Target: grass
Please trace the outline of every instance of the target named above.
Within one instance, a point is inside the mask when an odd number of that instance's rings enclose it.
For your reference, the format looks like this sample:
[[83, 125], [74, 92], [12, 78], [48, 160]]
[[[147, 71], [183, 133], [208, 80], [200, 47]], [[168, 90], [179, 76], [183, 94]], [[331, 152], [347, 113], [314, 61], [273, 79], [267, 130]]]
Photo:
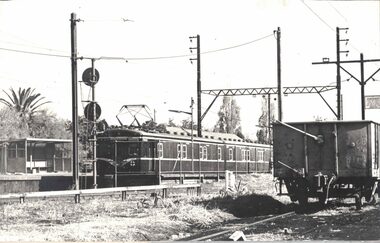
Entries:
[[99, 197], [82, 199], [81, 204], [74, 204], [72, 198], [29, 201], [23, 204], [15, 203], [0, 203], [0, 241], [145, 241], [168, 240], [184, 236], [200, 230], [214, 227], [226, 221], [249, 216], [278, 213], [286, 208], [287, 201], [281, 202], [275, 195], [273, 182], [270, 174], [261, 175], [248, 175], [238, 178], [244, 195], [240, 195], [240, 191], [220, 196], [223, 191], [224, 182], [211, 182], [203, 185], [201, 198], [182, 195], [160, 200], [155, 204], [153, 198], [141, 194], [131, 195], [124, 201], [117, 197]]

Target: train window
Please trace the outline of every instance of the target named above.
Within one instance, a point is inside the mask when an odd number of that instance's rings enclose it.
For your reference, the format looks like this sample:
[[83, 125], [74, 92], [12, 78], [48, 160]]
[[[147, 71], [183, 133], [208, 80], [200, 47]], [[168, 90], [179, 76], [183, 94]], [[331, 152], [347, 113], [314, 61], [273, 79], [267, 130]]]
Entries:
[[177, 157], [178, 159], [181, 158], [181, 144], [177, 144]]
[[222, 160], [222, 151], [221, 147], [218, 147], [218, 159], [219, 161]]
[[159, 143], [157, 144], [158, 158], [163, 158], [163, 144], [162, 143]]
[[11, 144], [8, 148], [8, 157], [11, 158], [16, 158], [16, 152], [17, 148], [15, 144]]
[[229, 160], [233, 160], [233, 149], [231, 148], [229, 148]]
[[182, 146], [182, 158], [185, 159], [187, 158], [187, 146], [188, 145], [184, 144]]
[[138, 144], [132, 143], [129, 146], [128, 151], [129, 149], [129, 157], [132, 158], [140, 156], [140, 147], [139, 149]]
[[246, 161], [250, 161], [250, 150], [246, 150]]
[[17, 152], [17, 157], [21, 158], [24, 157], [25, 157], [25, 149], [22, 147], [18, 147]]
[[203, 159], [203, 146], [199, 146], [199, 158], [202, 159]]
[[208, 155], [207, 157], [208, 154], [207, 153], [207, 146], [203, 146], [203, 159], [206, 160], [207, 160]]
[[258, 161], [263, 161], [264, 159], [264, 151], [260, 150], [262, 151], [257, 151], [257, 156], [258, 160], [257, 158]]

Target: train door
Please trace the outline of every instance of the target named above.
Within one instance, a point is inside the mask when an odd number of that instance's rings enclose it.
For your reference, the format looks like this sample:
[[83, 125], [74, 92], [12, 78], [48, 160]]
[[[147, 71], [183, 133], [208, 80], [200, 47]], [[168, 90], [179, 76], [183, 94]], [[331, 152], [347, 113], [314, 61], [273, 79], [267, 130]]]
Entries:
[[371, 127], [372, 133], [371, 137], [372, 139], [371, 143], [372, 145], [372, 169], [372, 176], [375, 177], [380, 177], [379, 158], [380, 145], [379, 141], [380, 137], [380, 125], [376, 124], [375, 124]]

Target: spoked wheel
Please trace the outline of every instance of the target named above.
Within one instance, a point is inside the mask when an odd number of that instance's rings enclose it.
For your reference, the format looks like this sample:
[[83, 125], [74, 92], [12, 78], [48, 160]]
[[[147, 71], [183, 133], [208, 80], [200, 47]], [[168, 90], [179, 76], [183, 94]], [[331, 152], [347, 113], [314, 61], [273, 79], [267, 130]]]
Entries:
[[374, 205], [378, 203], [379, 201], [379, 197], [378, 193], [374, 193], [374, 195], [372, 195], [370, 202], [371, 205]]
[[306, 208], [308, 204], [308, 200], [307, 187], [306, 185], [299, 185], [298, 190], [296, 194], [296, 197], [300, 207], [305, 208]]
[[364, 199], [365, 201], [364, 197], [363, 197], [358, 193], [354, 195], [355, 201], [355, 205], [357, 210], [359, 210], [363, 207], [364, 203]]
[[318, 195], [318, 201], [320, 205], [320, 206], [324, 207], [326, 204], [326, 196], [327, 196], [326, 194], [322, 192], [322, 193]]

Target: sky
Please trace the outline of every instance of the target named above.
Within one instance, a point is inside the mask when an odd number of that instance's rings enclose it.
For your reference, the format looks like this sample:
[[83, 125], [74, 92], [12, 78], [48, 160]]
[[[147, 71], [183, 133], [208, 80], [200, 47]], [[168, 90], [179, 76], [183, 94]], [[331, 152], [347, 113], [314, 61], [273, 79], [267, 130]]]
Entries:
[[[365, 59], [376, 59], [380, 57], [380, 1], [254, 0], [160, 0], [86, 1], [82, 0], [48, 1], [13, 0], [0, 2], [0, 75], [1, 89], [5, 90], [31, 87], [51, 101], [46, 107], [63, 119], [71, 119], [71, 106], [70, 15], [74, 12], [81, 21], [77, 23], [78, 47], [78, 56], [101, 58], [94, 63], [101, 76], [95, 87], [95, 98], [102, 109], [101, 119], [106, 119], [109, 124], [118, 124], [116, 116], [123, 105], [144, 104], [150, 108], [151, 114], [155, 113], [157, 122], [168, 122], [170, 117], [176, 122], [187, 119], [188, 115], [168, 112], [169, 109], [189, 111], [191, 96], [196, 100], [196, 64], [189, 61], [190, 47], [195, 47], [196, 43], [188, 41], [190, 36], [201, 35], [201, 71], [202, 89], [250, 88], [277, 87], [276, 41], [273, 31], [280, 27], [282, 35], [281, 43], [282, 77], [283, 86], [312, 86], [335, 85], [336, 65], [312, 65], [312, 62], [321, 61], [323, 57], [329, 57], [333, 62], [336, 58], [336, 27], [349, 27], [348, 33], [341, 31], [341, 37], [349, 39], [348, 46], [343, 41], [341, 49], [350, 51], [348, 56], [342, 55], [341, 60], [357, 60], [362, 52]], [[283, 98], [283, 121], [311, 121], [318, 117], [329, 120], [334, 119], [334, 115], [317, 94], [289, 95]], [[254, 139], [261, 110], [262, 97], [236, 96], [236, 100], [241, 108], [241, 114], [243, 133]], [[343, 115], [345, 120], [357, 120], [361, 118], [360, 101], [360, 87], [358, 83], [342, 72]], [[211, 128], [215, 125], [222, 98], [218, 99], [203, 121], [203, 127]], [[90, 98], [89, 87], [79, 82], [79, 115], [83, 114], [83, 107]], [[366, 86], [366, 95], [380, 95], [380, 82], [369, 81]], [[90, 59], [78, 60], [78, 79], [81, 80], [83, 71], [91, 66]], [[380, 63], [365, 63], [365, 77], [369, 76], [380, 67]], [[336, 107], [336, 90], [323, 93], [324, 97], [332, 106]], [[356, 77], [360, 77], [359, 64], [345, 64], [345, 68]], [[380, 122], [380, 110], [367, 110], [366, 118]], [[214, 97], [209, 95], [202, 95], [202, 109], [206, 109]], [[122, 121], [127, 125], [130, 121], [129, 116], [121, 115]], [[380, 73], [373, 78], [380, 80]], [[161, 58], [162, 57], [182, 56], [175, 58]], [[46, 54], [36, 55], [29, 52]]]

